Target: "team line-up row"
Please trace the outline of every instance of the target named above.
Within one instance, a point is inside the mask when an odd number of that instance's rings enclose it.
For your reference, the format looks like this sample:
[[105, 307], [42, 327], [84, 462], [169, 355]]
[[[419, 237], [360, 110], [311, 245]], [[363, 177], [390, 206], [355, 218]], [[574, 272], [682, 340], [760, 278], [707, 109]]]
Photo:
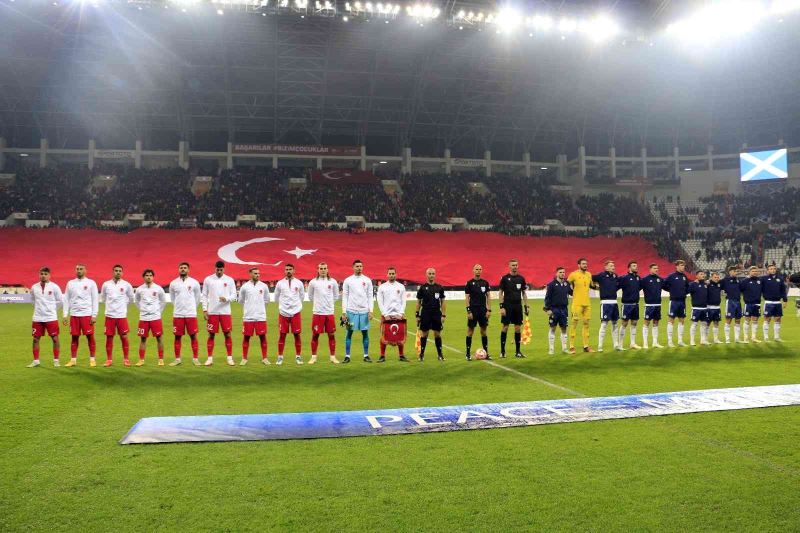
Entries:
[[[721, 293], [726, 293], [724, 342], [729, 343], [732, 322], [735, 343], [758, 342], [758, 323], [764, 299], [763, 338], [769, 341], [769, 325], [773, 323], [773, 340], [780, 341], [781, 316], [789, 295], [786, 282], [773, 265], [763, 277], [754, 266], [741, 281], [737, 267], [731, 267], [725, 277], [714, 271], [708, 280], [704, 271], [698, 272], [693, 282], [686, 277], [684, 261], [676, 261], [676, 271], [662, 279], [657, 264], [649, 265], [649, 275], [640, 278], [636, 261], [629, 262], [626, 275], [617, 275], [614, 261], [606, 261], [602, 272], [591, 275], [586, 259], [578, 259], [578, 268], [567, 276], [565, 267], [557, 267], [555, 278], [547, 285], [543, 309], [549, 319], [548, 354], [554, 354], [556, 333], [560, 328], [562, 352], [574, 353], [578, 325], [582, 323], [584, 352], [595, 352], [589, 345], [590, 288], [600, 292], [601, 318], [597, 352], [602, 350], [610, 326], [613, 349], [624, 350], [625, 332], [630, 332], [630, 349], [648, 348], [651, 335], [653, 348], [662, 348], [658, 341], [662, 291], [669, 293], [667, 346], [683, 346], [687, 296], [691, 299], [690, 346], [695, 346], [696, 330], [700, 329], [700, 344], [720, 343]], [[147, 336], [153, 336], [157, 341], [159, 367], [164, 365], [163, 326], [161, 317], [168, 301], [162, 287], [154, 282], [155, 273], [149, 268], [142, 273], [144, 283], [135, 289], [123, 277], [123, 267], [115, 264], [112, 277], [98, 291], [96, 283], [87, 277], [85, 264], [76, 265], [76, 278], [68, 282], [64, 292], [51, 280], [49, 267], [40, 268], [39, 282], [30, 289], [33, 297], [33, 367], [39, 366], [40, 338], [46, 334], [53, 340], [54, 365], [59, 366], [58, 308], [63, 307], [63, 324], [71, 329], [71, 357], [66, 366], [76, 366], [80, 336], [87, 337], [91, 366], [96, 366], [94, 328], [101, 301], [105, 303], [106, 366], [113, 365], [113, 337], [120, 335], [125, 365], [130, 367], [127, 312], [131, 302], [137, 306], [140, 316], [137, 333], [140, 338], [138, 367], [144, 364]], [[199, 364], [197, 307], [202, 309], [208, 335], [206, 367], [212, 365], [216, 333], [223, 333], [228, 365], [233, 365], [231, 303], [239, 301], [243, 309], [242, 365], [247, 365], [250, 337], [259, 336], [263, 364], [268, 364], [266, 306], [270, 301], [269, 287], [260, 280], [259, 268], [250, 269], [250, 279], [237, 290], [234, 280], [224, 273], [225, 263], [217, 261], [214, 272], [201, 283], [189, 276], [189, 263], [183, 262], [168, 289], [173, 307], [174, 359], [170, 366], [181, 365], [181, 338], [188, 334], [195, 366]], [[339, 322], [346, 330], [344, 363], [350, 362], [353, 331], [361, 331], [364, 362], [373, 362], [369, 355], [369, 331], [376, 299], [381, 314], [380, 361], [384, 363], [387, 345], [398, 346], [399, 359], [405, 362], [406, 318], [406, 289], [390, 266], [387, 277], [374, 294], [372, 280], [363, 274], [363, 262], [353, 261], [353, 273], [340, 284], [329, 276], [327, 263], [318, 264], [318, 276], [308, 282], [307, 293], [313, 307], [310, 365], [316, 363], [320, 334], [327, 333], [330, 361], [337, 365], [334, 304], [341, 297], [343, 313]], [[497, 285], [501, 321], [500, 356], [505, 358], [508, 328], [514, 326], [515, 357], [521, 358], [522, 325], [529, 313], [527, 285], [516, 260], [509, 261], [509, 270]], [[482, 278], [482, 267], [476, 264], [465, 288], [467, 320], [466, 358], [489, 359], [487, 329], [492, 310], [490, 284]], [[294, 276], [294, 265], [285, 265], [285, 277], [276, 283], [273, 298], [279, 309], [278, 365], [282, 364], [286, 337], [291, 332], [294, 338], [296, 364], [304, 364], [301, 352], [301, 313], [307, 287]], [[426, 269], [426, 281], [417, 292], [418, 359], [424, 361], [428, 335], [432, 331], [438, 359], [443, 360], [441, 335], [446, 317], [445, 289], [435, 281], [436, 269]], [[641, 297], [644, 301], [643, 346], [636, 344]], [[471, 347], [476, 325], [480, 328], [482, 348], [473, 353]], [[621, 316], [617, 297], [621, 291]]]

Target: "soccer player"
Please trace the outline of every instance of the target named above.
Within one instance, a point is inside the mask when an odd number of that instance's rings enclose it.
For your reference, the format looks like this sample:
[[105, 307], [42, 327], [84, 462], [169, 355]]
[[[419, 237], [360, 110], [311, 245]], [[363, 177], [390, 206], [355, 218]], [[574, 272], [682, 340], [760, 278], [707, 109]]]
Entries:
[[39, 282], [31, 287], [34, 309], [32, 320], [32, 333], [33, 339], [32, 344], [33, 360], [27, 367], [32, 368], [37, 367], [41, 364], [39, 360], [40, 350], [40, 338], [47, 333], [51, 338], [53, 345], [54, 366], [59, 368], [60, 345], [59, 336], [58, 308], [63, 306], [63, 295], [59, 286], [50, 281], [51, 272], [48, 266], [42, 266], [39, 271]]
[[619, 342], [619, 334], [618, 330], [619, 310], [617, 302], [618, 281], [615, 272], [615, 262], [607, 259], [604, 264], [604, 271], [600, 273], [593, 275], [592, 279], [599, 289], [601, 302], [601, 322], [599, 331], [598, 352], [602, 352], [608, 325], [611, 321], [612, 329], [611, 333], [613, 349], [621, 351], [624, 349]]
[[335, 355], [336, 349], [336, 343], [335, 334], [336, 330], [334, 305], [339, 296], [339, 283], [329, 275], [328, 266], [324, 261], [318, 264], [318, 274], [316, 278], [311, 280], [308, 285], [309, 298], [313, 305], [311, 350], [311, 358], [308, 364], [315, 364], [317, 360], [317, 352], [321, 333], [327, 333], [330, 358], [331, 363], [338, 364], [339, 362]]
[[353, 263], [353, 274], [344, 280], [342, 288], [342, 304], [343, 314], [342, 321], [347, 323], [347, 329], [345, 343], [345, 354], [344, 363], [349, 363], [353, 332], [357, 330], [362, 331], [363, 361], [369, 363], [373, 362], [369, 356], [369, 329], [373, 314], [374, 302], [372, 280], [363, 274], [363, 262], [357, 258]]
[[713, 342], [720, 345], [722, 342], [719, 337], [719, 324], [721, 320], [721, 293], [722, 289], [720, 272], [712, 272], [710, 280], [707, 285], [708, 289], [708, 314], [707, 312], [708, 325], [713, 335]]
[[122, 346], [124, 362], [124, 366], [129, 367], [129, 342], [128, 338], [129, 326], [127, 318], [128, 305], [134, 302], [134, 293], [131, 284], [122, 278], [123, 267], [119, 264], [112, 266], [113, 278], [103, 283], [99, 296], [99, 301], [105, 303], [105, 321], [106, 351], [107, 359], [103, 366], [110, 367], [113, 362], [113, 342], [115, 334], [119, 334]]
[[274, 300], [278, 303], [279, 313], [279, 332], [277, 365], [283, 365], [283, 356], [287, 334], [291, 331], [293, 335], [296, 355], [295, 360], [298, 365], [303, 364], [301, 353], [301, 332], [302, 324], [301, 315], [302, 307], [305, 296], [305, 289], [302, 282], [294, 276], [294, 265], [288, 262], [285, 266], [285, 277], [277, 282], [274, 293]]
[[638, 274], [638, 263], [631, 260], [628, 264], [628, 273], [624, 276], [618, 278], [618, 286], [621, 291], [622, 309], [622, 323], [619, 334], [618, 346], [624, 349], [624, 343], [625, 331], [628, 325], [631, 324], [630, 335], [630, 348], [635, 351], [640, 349], [636, 342], [636, 330], [639, 317], [639, 305], [641, 284], [641, 280]]
[[67, 283], [64, 298], [63, 325], [70, 324], [71, 344], [71, 358], [65, 367], [71, 367], [77, 365], [77, 354], [80, 336], [85, 335], [87, 339], [90, 355], [90, 367], [96, 367], [95, 355], [96, 345], [94, 335], [94, 327], [99, 308], [97, 285], [94, 281], [86, 277], [86, 266], [79, 263], [76, 267], [76, 278]]
[[677, 346], [687, 346], [683, 341], [684, 324], [686, 313], [686, 299], [689, 283], [685, 273], [685, 262], [682, 260], [675, 261], [676, 271], [665, 278], [663, 282], [663, 289], [669, 292], [670, 301], [669, 306], [667, 331], [668, 347], [672, 348], [676, 346], [673, 342], [674, 320], [678, 319], [677, 333], [678, 341]]
[[222, 330], [227, 354], [227, 364], [231, 366], [235, 365], [232, 355], [232, 333], [231, 302], [236, 301], [237, 295], [235, 282], [231, 277], [224, 274], [225, 265], [224, 261], [216, 261], [215, 266], [215, 273], [206, 277], [203, 283], [201, 301], [204, 318], [207, 323], [208, 338], [207, 343], [207, 359], [204, 366], [211, 366], [213, 362], [213, 353], [215, 341], [215, 334]]
[[[749, 277], [740, 282], [740, 286], [745, 306], [744, 311], [743, 336], [746, 340], [749, 336], [752, 342], [757, 343], [762, 342], [757, 338], [758, 320], [761, 314], [760, 310], [762, 293], [762, 283], [761, 279], [758, 275], [758, 267], [752, 265], [749, 269]], [[748, 335], [748, 329], [752, 332]]]
[[242, 284], [239, 291], [238, 300], [243, 309], [243, 320], [242, 359], [239, 364], [243, 366], [247, 364], [250, 339], [252, 335], [258, 335], [260, 342], [262, 364], [270, 365], [267, 354], [267, 337], [266, 306], [270, 300], [269, 289], [267, 285], [260, 281], [260, 272], [257, 267], [249, 268], [250, 280]]
[[435, 268], [427, 268], [426, 273], [427, 282], [418, 288], [416, 313], [417, 325], [421, 332], [421, 352], [418, 360], [423, 363], [429, 331], [433, 330], [435, 344], [439, 361], [444, 361], [442, 346], [441, 333], [446, 316], [446, 306], [444, 288], [439, 284], [435, 282]]
[[577, 332], [578, 321], [582, 321], [583, 352], [592, 353], [595, 351], [589, 346], [589, 329], [591, 314], [591, 309], [589, 293], [592, 283], [592, 276], [588, 271], [588, 261], [584, 258], [579, 258], [577, 262], [579, 268], [568, 275], [567, 282], [571, 285], [573, 292], [573, 299], [571, 311], [572, 318], [569, 329], [569, 337], [570, 353], [575, 354], [575, 339]]
[[502, 277], [498, 285], [498, 298], [500, 302], [500, 310], [502, 327], [500, 336], [501, 358], [505, 358], [505, 350], [508, 328], [510, 324], [514, 324], [515, 358], [525, 358], [520, 349], [521, 341], [521, 326], [523, 322], [523, 301], [525, 317], [529, 314], [528, 300], [526, 291], [527, 287], [525, 279], [518, 272], [518, 262], [515, 258], [509, 261], [509, 272]]
[[[385, 321], [398, 320], [405, 321], [406, 299], [406, 289], [404, 285], [396, 280], [396, 267], [389, 267], [387, 271], [387, 281], [379, 286], [377, 292], [377, 296], [378, 306], [381, 313], [381, 319], [382, 325]], [[408, 360], [404, 355], [404, 348], [405, 334], [403, 331], [403, 337], [397, 340], [397, 344], [400, 362], [407, 362]], [[378, 362], [385, 362], [385, 354], [387, 345], [382, 334], [380, 345], [380, 357]]]
[[553, 356], [555, 342], [556, 328], [560, 326], [561, 332], [561, 341], [562, 353], [569, 353], [568, 346], [567, 332], [568, 320], [568, 298], [572, 293], [572, 289], [570, 285], [566, 280], [566, 273], [564, 267], [558, 267], [556, 271], [556, 277], [546, 286], [546, 290], [543, 309], [547, 314], [549, 318], [549, 337], [548, 335], [549, 349], [548, 354]]
[[740, 340], [740, 329], [742, 314], [740, 281], [738, 280], [739, 270], [735, 265], [728, 268], [728, 275], [721, 282], [722, 289], [725, 293], [726, 297], [726, 316], [724, 329], [725, 343], [730, 343], [730, 326], [732, 321], [735, 321], [734, 328], [734, 342], [739, 343], [748, 343], [747, 334]]
[[481, 278], [482, 272], [482, 267], [479, 263], [473, 266], [473, 278], [466, 283], [465, 290], [467, 321], [466, 348], [466, 358], [468, 361], [472, 358], [471, 348], [475, 325], [480, 326], [481, 338], [483, 350], [487, 352], [487, 359], [491, 359], [488, 355], [488, 343], [487, 328], [489, 319], [491, 315], [491, 299], [490, 292], [491, 288], [488, 282]]
[[763, 341], [769, 341], [769, 325], [774, 319], [773, 339], [779, 342], [783, 341], [780, 336], [781, 320], [783, 313], [783, 308], [788, 301], [788, 287], [783, 276], [777, 273], [777, 266], [773, 264], [768, 266], [767, 275], [762, 278], [762, 292], [764, 300]]
[[648, 333], [652, 332], [653, 348], [664, 348], [658, 342], [658, 326], [661, 319], [662, 290], [663, 280], [659, 275], [659, 266], [652, 262], [649, 266], [649, 275], [641, 279], [640, 283], [643, 293], [645, 301], [644, 323], [643, 330], [643, 348], [648, 349]]
[[700, 328], [700, 345], [708, 345], [707, 335], [708, 319], [708, 287], [706, 281], [706, 275], [705, 271], [700, 270], [696, 272], [696, 277], [695, 281], [689, 283], [689, 287], [688, 291], [691, 298], [692, 307], [690, 333], [690, 346], [696, 346], [695, 337], [698, 324]]
[[181, 364], [181, 339], [184, 334], [189, 334], [194, 365], [199, 367], [197, 332], [198, 334], [197, 308], [201, 301], [201, 291], [199, 282], [189, 276], [190, 267], [188, 262], [181, 262], [179, 266], [179, 276], [170, 283], [169, 288], [170, 299], [173, 306], [173, 317], [174, 351], [175, 359], [169, 366], [176, 366]]
[[166, 306], [166, 296], [162, 287], [154, 283], [154, 271], [150, 269], [144, 269], [142, 276], [145, 282], [134, 291], [134, 302], [139, 310], [139, 321], [137, 332], [140, 339], [139, 360], [135, 366], [143, 366], [145, 357], [147, 335], [151, 334], [156, 339], [158, 354], [158, 366], [164, 366], [163, 358], [164, 354], [162, 313]]

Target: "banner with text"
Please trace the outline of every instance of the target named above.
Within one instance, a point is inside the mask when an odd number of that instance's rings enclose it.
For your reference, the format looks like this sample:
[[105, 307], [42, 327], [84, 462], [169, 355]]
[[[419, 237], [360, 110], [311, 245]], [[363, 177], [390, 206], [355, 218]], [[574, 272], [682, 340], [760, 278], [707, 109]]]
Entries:
[[309, 156], [344, 156], [361, 157], [361, 147], [349, 146], [325, 146], [303, 145], [281, 144], [237, 144], [232, 145], [232, 150], [234, 154], [273, 154], [286, 155]]

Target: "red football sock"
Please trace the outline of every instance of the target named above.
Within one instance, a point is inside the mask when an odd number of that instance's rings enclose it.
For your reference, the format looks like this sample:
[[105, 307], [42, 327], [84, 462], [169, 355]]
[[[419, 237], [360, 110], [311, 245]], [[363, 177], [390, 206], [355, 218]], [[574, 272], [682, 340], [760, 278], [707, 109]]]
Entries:
[[249, 345], [249, 337], [243, 337], [242, 344], [242, 356], [245, 361], [248, 357]]
[[213, 337], [209, 337], [207, 341], [207, 356], [212, 358], [213, 354], [215, 342]]
[[266, 359], [267, 357], [267, 339], [266, 335], [261, 335], [260, 338], [260, 343], [261, 349], [262, 359]]
[[231, 336], [227, 336], [226, 338], [225, 336], [225, 344], [227, 356], [230, 357], [232, 356], [232, 338]]
[[197, 339], [197, 337], [195, 337], [191, 339], [191, 347], [194, 359], [197, 359], [199, 355], [199, 343]]
[[146, 349], [145, 345], [140, 345], [139, 352], [139, 356], [140, 360], [144, 360], [145, 359], [145, 355]]
[[96, 353], [96, 343], [94, 335], [93, 334], [91, 335], [87, 335], [88, 342], [89, 346], [90, 357], [94, 358]]
[[37, 361], [39, 360], [40, 353], [40, 349], [39, 345], [34, 345], [33, 348], [33, 359]]
[[278, 347], [278, 354], [279, 356], [283, 356], [284, 349], [285, 345], [286, 333], [281, 333], [279, 334]]
[[55, 347], [54, 346], [53, 351], [54, 360], [58, 360], [60, 356], [60, 348]]
[[164, 354], [164, 350], [163, 346], [159, 346], [158, 349], [158, 358], [159, 360], [163, 360]]
[[72, 336], [71, 341], [71, 358], [75, 359], [77, 357], [78, 345], [79, 336]]
[[123, 354], [124, 360], [128, 360], [129, 358], [129, 340], [126, 335], [125, 337], [121, 337]]
[[176, 337], [174, 341], [174, 354], [176, 359], [180, 358], [181, 350], [181, 339], [180, 337]]
[[294, 342], [296, 355], [300, 355], [301, 353], [301, 338], [299, 334], [295, 334], [294, 337]]
[[384, 342], [380, 342], [380, 355], [381, 357], [385, 357], [386, 347], [387, 346]]
[[404, 354], [404, 344], [398, 344], [398, 351], [400, 356], [403, 356]]
[[113, 336], [106, 336], [106, 344], [105, 344], [107, 359], [110, 360], [114, 357], [112, 357], [113, 351]]
[[332, 334], [328, 334], [328, 342], [330, 353], [331, 356], [335, 356], [336, 346], [336, 340], [334, 335]]
[[311, 354], [313, 355], [317, 355], [317, 352], [319, 344], [319, 335], [317, 334], [313, 334], [311, 340]]

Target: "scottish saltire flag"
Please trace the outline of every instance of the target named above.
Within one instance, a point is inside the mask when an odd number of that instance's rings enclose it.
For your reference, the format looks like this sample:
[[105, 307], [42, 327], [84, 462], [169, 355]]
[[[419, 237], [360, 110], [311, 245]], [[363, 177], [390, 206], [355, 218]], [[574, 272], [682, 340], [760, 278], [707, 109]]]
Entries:
[[788, 164], [787, 149], [783, 148], [784, 149], [755, 152], [748, 152], [740, 153], [740, 161], [741, 181], [744, 182], [776, 179], [788, 177]]

